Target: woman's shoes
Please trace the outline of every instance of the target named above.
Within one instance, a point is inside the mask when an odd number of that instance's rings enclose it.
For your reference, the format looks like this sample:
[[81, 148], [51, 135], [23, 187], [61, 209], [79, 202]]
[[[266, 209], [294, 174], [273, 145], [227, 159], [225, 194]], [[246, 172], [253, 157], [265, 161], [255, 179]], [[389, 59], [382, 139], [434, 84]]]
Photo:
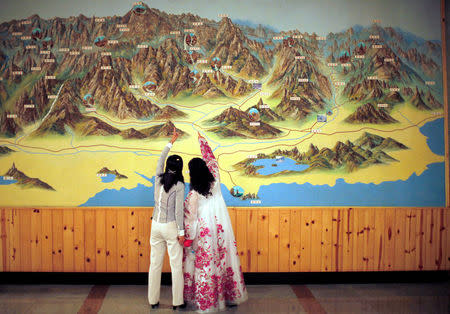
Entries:
[[154, 309], [159, 307], [159, 302], [155, 304], [151, 304], [151, 308]]
[[173, 306], [173, 310], [179, 309], [183, 309], [186, 308], [186, 302], [185, 302], [182, 304], [177, 306]]

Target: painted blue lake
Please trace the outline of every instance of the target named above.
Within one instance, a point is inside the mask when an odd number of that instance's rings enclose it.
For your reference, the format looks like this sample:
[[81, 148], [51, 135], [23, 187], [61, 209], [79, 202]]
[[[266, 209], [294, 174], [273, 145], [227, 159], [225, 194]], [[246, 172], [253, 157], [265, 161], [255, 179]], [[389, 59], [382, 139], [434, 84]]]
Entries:
[[17, 180], [4, 180], [4, 177], [2, 176], [0, 176], [0, 185], [8, 185], [13, 184], [17, 182]]
[[289, 158], [285, 158], [281, 159], [259, 159], [252, 163], [252, 165], [257, 166], [263, 166], [263, 168], [257, 169], [257, 173], [261, 175], [269, 175], [281, 172], [286, 170], [291, 171], [302, 171], [308, 168], [310, 165], [299, 164], [295, 161]]
[[101, 179], [102, 182], [104, 183], [108, 183], [112, 182], [116, 179], [116, 175], [112, 174], [106, 174], [106, 176], [102, 176]]

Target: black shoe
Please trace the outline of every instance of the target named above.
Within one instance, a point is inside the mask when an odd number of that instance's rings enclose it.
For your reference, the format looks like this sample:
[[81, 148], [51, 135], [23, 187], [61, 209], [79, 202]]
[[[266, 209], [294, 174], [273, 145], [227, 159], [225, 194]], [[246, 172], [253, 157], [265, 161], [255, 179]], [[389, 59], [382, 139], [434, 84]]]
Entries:
[[151, 308], [154, 309], [159, 307], [159, 302], [155, 304], [151, 304]]
[[185, 302], [182, 304], [177, 306], [173, 306], [173, 310], [176, 310], [178, 307], [178, 309], [182, 309], [186, 308], [186, 303]]

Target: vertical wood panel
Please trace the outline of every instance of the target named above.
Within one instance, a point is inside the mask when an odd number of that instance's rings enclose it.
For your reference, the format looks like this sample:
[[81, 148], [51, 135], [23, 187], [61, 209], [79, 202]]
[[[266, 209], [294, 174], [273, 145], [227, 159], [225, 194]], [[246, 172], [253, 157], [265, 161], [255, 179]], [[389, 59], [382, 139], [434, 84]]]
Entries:
[[138, 259], [139, 254], [138, 249], [139, 251], [138, 242], [138, 217], [136, 213], [135, 209], [130, 209], [128, 212], [128, 272], [139, 272], [139, 257]]
[[230, 219], [232, 226], [234, 236], [236, 239], [236, 209], [232, 207], [230, 208], [228, 208]]
[[42, 215], [42, 271], [47, 272], [53, 272], [53, 248], [52, 244], [53, 240], [52, 221], [52, 209], [41, 209]]
[[432, 210], [430, 209], [425, 209], [424, 212], [425, 223], [424, 246], [425, 247], [424, 254], [424, 268], [425, 270], [429, 270], [433, 269], [433, 252], [432, 248], [433, 240], [433, 231], [432, 233], [433, 225], [433, 221]]
[[332, 271], [331, 267], [332, 249], [333, 248], [332, 243], [332, 209], [324, 209], [322, 212], [322, 242], [321, 240], [322, 249], [321, 271]]
[[7, 271], [6, 262], [6, 251], [7, 253], [6, 244], [6, 234], [7, 234], [6, 230], [6, 226], [5, 209], [0, 208], [0, 270], [4, 272]]
[[395, 209], [387, 209], [385, 218], [384, 239], [385, 239], [384, 243], [385, 261], [385, 266], [384, 270], [389, 271], [394, 269], [395, 247], [394, 235], [395, 229], [394, 230], [395, 214]]
[[63, 212], [63, 253], [64, 251], [63, 258], [63, 268], [65, 272], [72, 272], [74, 268], [74, 213], [73, 209], [64, 209]]
[[31, 240], [32, 238], [31, 247], [31, 272], [37, 272], [42, 271], [42, 217], [40, 209], [33, 209], [31, 215], [31, 227], [30, 225], [31, 233]]
[[268, 214], [269, 234], [268, 251], [269, 259], [268, 272], [279, 272], [279, 246], [280, 240], [279, 242], [280, 222], [280, 215], [278, 210], [269, 210]]
[[96, 261], [97, 257], [96, 250], [96, 236], [97, 238], [96, 229], [96, 214], [95, 210], [86, 210], [84, 213], [84, 228], [85, 250], [85, 272], [96, 272]]
[[144, 210], [144, 228], [145, 228], [143, 233], [144, 237], [142, 244], [143, 244], [143, 254], [144, 268], [144, 272], [148, 272], [150, 264], [150, 236], [151, 220], [152, 212], [148, 210]]
[[375, 271], [375, 233], [377, 227], [375, 223], [375, 211], [372, 207], [366, 210], [366, 231], [364, 236], [365, 238], [366, 253], [365, 254], [367, 258], [367, 266], [366, 271]]
[[353, 223], [354, 209], [350, 208], [343, 211], [343, 222], [342, 226], [343, 230], [343, 243], [342, 250], [343, 260], [342, 271], [350, 271], [354, 269], [352, 269], [353, 259], [353, 238], [354, 234], [353, 230]]
[[117, 210], [113, 209], [108, 209], [106, 212], [106, 272], [117, 272], [117, 249], [118, 245], [117, 236]]
[[290, 268], [290, 241], [289, 243], [290, 237], [290, 224], [291, 216], [290, 218], [291, 210], [280, 210], [280, 236], [279, 259], [279, 272], [289, 272]]
[[52, 232], [53, 234], [52, 239], [53, 239], [52, 243], [53, 265], [53, 272], [61, 272], [64, 270], [63, 249], [63, 209], [52, 209]]
[[317, 272], [321, 271], [322, 263], [321, 265], [322, 255], [322, 228], [323, 228], [322, 224], [322, 220], [323, 209], [315, 209], [312, 215], [311, 226], [311, 265], [310, 267], [312, 272]]
[[312, 218], [312, 213], [310, 209], [305, 209], [301, 211], [301, 220], [300, 247], [301, 252], [300, 256], [300, 271], [307, 272], [311, 271], [311, 244], [312, 226], [311, 222]]
[[247, 271], [252, 272], [256, 272], [258, 269], [258, 257], [257, 253], [258, 249], [258, 216], [256, 211], [252, 210], [246, 211], [247, 217]]
[[413, 269], [415, 266], [415, 227], [416, 223], [415, 218], [415, 209], [407, 209], [405, 236], [405, 269]]
[[341, 210], [337, 209], [333, 209], [331, 213], [332, 215], [332, 247], [331, 266], [331, 270], [336, 272], [342, 270], [342, 222]]
[[118, 272], [127, 272], [128, 266], [128, 252], [127, 248], [128, 242], [128, 211], [122, 209], [117, 212], [117, 240], [118, 260], [117, 265], [118, 263]]
[[443, 249], [446, 245], [444, 235], [445, 237], [445, 226], [444, 213], [444, 209], [436, 209], [437, 218], [438, 224], [438, 229], [437, 227], [438, 232], [437, 234], [438, 242], [436, 246], [436, 269], [438, 270], [445, 269], [445, 263], [444, 258]]
[[268, 209], [257, 209], [258, 215], [258, 243], [257, 247], [258, 265], [258, 272], [268, 272], [268, 260], [269, 254], [268, 256], [269, 244], [269, 224]]
[[[240, 227], [236, 229], [236, 235], [237, 247], [239, 254], [243, 273], [248, 271], [247, 255], [247, 233], [245, 228], [240, 228]], [[246, 225], [247, 223], [246, 211], [239, 208], [236, 212], [236, 222], [238, 226], [240, 226]]]
[[385, 268], [385, 257], [384, 244], [385, 238], [384, 234], [385, 218], [385, 212], [386, 212], [384, 208], [380, 208], [375, 211], [375, 232], [374, 237], [375, 241], [374, 248], [374, 271], [383, 271]]
[[416, 229], [416, 269], [419, 270], [423, 270], [424, 268], [424, 236], [425, 220], [424, 211], [425, 210], [421, 209], [417, 211], [418, 216], [418, 220], [417, 221], [418, 225]]
[[18, 212], [20, 219], [19, 218], [20, 240], [20, 250], [21, 260], [20, 271], [29, 271], [31, 268], [31, 227], [30, 229], [31, 223], [31, 209], [20, 209]]
[[96, 208], [95, 211], [95, 222], [96, 228], [95, 232], [96, 236], [95, 238], [96, 248], [96, 272], [106, 272], [106, 215], [106, 210], [103, 208]]
[[145, 220], [144, 211], [140, 210], [136, 210], [136, 212], [138, 219], [138, 251], [139, 255], [138, 257], [139, 261], [138, 264], [138, 268], [139, 272], [143, 272], [148, 271], [148, 269], [145, 262], [144, 255], [145, 248], [144, 245], [145, 228], [146, 228]]
[[446, 223], [445, 232], [446, 235], [445, 236], [446, 242], [444, 258], [446, 265], [446, 269], [449, 270], [450, 270], [450, 210], [448, 209], [447, 209], [443, 212], [445, 212], [445, 219], [444, 219]]
[[300, 238], [302, 230], [301, 225], [301, 211], [297, 209], [293, 209], [291, 212], [290, 235], [289, 237], [290, 249], [290, 259], [289, 266], [291, 272], [300, 272], [300, 261], [301, 257], [300, 253], [301, 251], [300, 242]]
[[80, 209], [74, 209], [74, 230], [73, 234], [74, 240], [74, 268], [75, 272], [84, 272], [85, 270], [85, 226], [84, 221], [85, 223], [85, 217], [84, 215], [85, 211]]
[[395, 224], [394, 235], [395, 247], [394, 266], [394, 270], [398, 270], [400, 271], [405, 269], [405, 238], [406, 214], [406, 210], [397, 208], [395, 211], [395, 219], [394, 226]]

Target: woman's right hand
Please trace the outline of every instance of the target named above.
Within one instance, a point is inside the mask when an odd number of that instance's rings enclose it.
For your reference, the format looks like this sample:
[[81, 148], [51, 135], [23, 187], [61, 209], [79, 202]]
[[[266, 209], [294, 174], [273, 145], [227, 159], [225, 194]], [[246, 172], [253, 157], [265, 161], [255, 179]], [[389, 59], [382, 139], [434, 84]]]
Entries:
[[179, 135], [179, 133], [177, 133], [177, 131], [175, 127], [173, 129], [172, 139], [171, 137], [170, 143], [172, 143], [173, 144], [177, 139]]

